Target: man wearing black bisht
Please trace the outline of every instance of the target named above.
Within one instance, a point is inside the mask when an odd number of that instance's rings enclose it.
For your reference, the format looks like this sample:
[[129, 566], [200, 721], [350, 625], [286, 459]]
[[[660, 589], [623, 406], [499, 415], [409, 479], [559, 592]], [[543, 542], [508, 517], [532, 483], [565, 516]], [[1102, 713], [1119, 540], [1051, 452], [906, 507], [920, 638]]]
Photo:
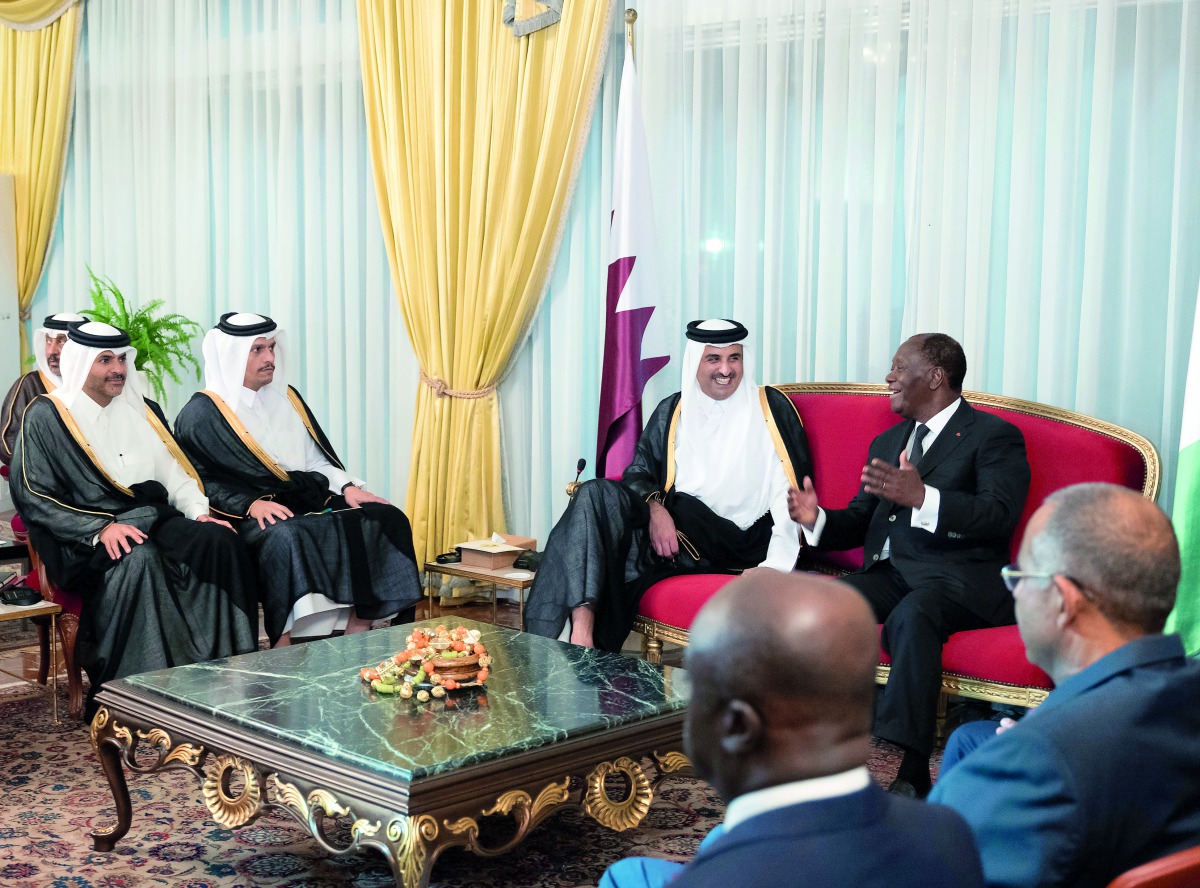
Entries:
[[177, 438], [204, 481], [215, 511], [231, 519], [257, 561], [267, 634], [274, 645], [287, 645], [292, 637], [326, 635], [341, 628], [348, 633], [368, 630], [374, 620], [396, 617], [410, 619], [421, 594], [409, 521], [402, 511], [364, 488], [365, 482], [349, 475], [303, 398], [286, 381], [284, 333], [272, 319], [250, 313], [226, 313], [204, 340], [205, 390], [195, 394], [176, 419]]
[[735, 572], [758, 568], [792, 571], [801, 547], [799, 529], [788, 515], [788, 490], [812, 471], [806, 435], [793, 402], [776, 388], [755, 385], [751, 350], [742, 344], [748, 333], [742, 324], [727, 319], [690, 322], [682, 368], [682, 390], [659, 403], [641, 435], [633, 460], [619, 482], [597, 479], [583, 484], [549, 537], [525, 613], [527, 632], [557, 638], [570, 617], [572, 643], [618, 651], [631, 627], [641, 595], [658, 580], [677, 574]]
[[189, 464], [170, 435], [156, 405], [142, 397], [132, 368], [136, 354], [126, 333], [104, 323], [72, 323], [60, 358], [62, 385], [28, 405], [16, 443], [11, 478], [13, 498], [53, 582], [76, 592], [83, 601], [75, 652], [91, 683], [86, 712], [91, 716], [95, 691], [107, 680], [156, 669], [208, 660], [257, 649], [257, 626], [253, 568], [245, 549], [228, 524], [209, 515], [209, 504]]
[[60, 365], [60, 354], [67, 340], [68, 323], [87, 321], [84, 316], [71, 313], [61, 313], [47, 316], [42, 326], [33, 331], [32, 348], [36, 361], [36, 367], [18, 378], [12, 386], [0, 407], [0, 462], [7, 466], [11, 464], [17, 435], [24, 410], [38, 395], [49, 394], [61, 384]]

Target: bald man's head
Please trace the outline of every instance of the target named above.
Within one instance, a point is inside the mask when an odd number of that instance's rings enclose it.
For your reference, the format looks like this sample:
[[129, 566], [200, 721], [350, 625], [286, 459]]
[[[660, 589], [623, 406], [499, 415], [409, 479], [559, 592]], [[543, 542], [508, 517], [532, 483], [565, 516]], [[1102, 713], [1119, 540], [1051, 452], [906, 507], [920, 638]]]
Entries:
[[866, 762], [878, 651], [877, 627], [870, 607], [855, 590], [833, 579], [812, 575], [760, 571], [726, 585], [701, 611], [690, 630], [686, 664], [693, 688], [686, 724], [686, 743], [697, 773], [712, 782], [727, 800], [752, 790], [793, 780], [841, 772]]

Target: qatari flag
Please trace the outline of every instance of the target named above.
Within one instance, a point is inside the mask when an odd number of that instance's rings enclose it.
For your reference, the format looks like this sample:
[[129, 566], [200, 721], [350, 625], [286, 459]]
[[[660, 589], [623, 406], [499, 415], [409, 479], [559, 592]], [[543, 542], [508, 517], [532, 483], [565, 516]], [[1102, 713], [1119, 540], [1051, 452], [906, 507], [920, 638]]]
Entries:
[[598, 422], [597, 477], [618, 477], [631, 460], [642, 428], [641, 399], [646, 382], [669, 361], [665, 345], [651, 320], [659, 294], [657, 263], [648, 156], [632, 52], [626, 50], [617, 118], [605, 325], [605, 348]]

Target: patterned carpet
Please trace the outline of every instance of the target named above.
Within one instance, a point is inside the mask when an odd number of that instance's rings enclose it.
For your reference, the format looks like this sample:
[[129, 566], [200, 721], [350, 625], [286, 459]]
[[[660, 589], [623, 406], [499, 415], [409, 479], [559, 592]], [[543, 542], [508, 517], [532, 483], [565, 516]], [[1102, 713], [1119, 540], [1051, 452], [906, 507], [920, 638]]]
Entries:
[[[196, 780], [186, 773], [170, 772], [130, 779], [134, 816], [132, 829], [113, 854], [92, 852], [88, 832], [111, 826], [115, 817], [111, 796], [82, 724], [53, 724], [47, 699], [25, 693], [0, 698], [0, 883], [11, 888], [128, 888], [157, 885], [199, 888], [245, 886], [366, 887], [394, 884], [382, 858], [372, 853], [329, 857], [285, 814], [269, 814], [238, 830], [223, 829], [208, 818]], [[623, 834], [615, 833], [578, 814], [568, 812], [549, 819], [510, 855], [484, 860], [452, 849], [437, 862], [432, 885], [448, 888], [519, 886], [542, 888], [595, 885], [605, 866], [621, 857], [640, 854], [686, 860], [724, 811], [720, 800], [701, 780], [681, 779], [665, 784], [640, 828]], [[898, 757], [882, 743], [873, 750], [870, 765], [875, 778], [886, 784], [895, 772]]]

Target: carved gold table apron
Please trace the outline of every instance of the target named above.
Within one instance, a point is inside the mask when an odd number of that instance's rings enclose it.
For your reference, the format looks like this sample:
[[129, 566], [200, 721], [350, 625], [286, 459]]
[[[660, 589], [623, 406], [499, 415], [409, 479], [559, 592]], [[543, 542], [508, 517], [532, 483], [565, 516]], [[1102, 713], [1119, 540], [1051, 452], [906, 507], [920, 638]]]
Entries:
[[[427, 886], [433, 864], [445, 849], [458, 845], [484, 857], [507, 853], [550, 814], [573, 806], [615, 831], [636, 827], [645, 816], [659, 782], [690, 767], [680, 751], [682, 716], [687, 697], [686, 674], [679, 670], [462, 619], [452, 623], [479, 629], [494, 661], [486, 688], [466, 689], [427, 703], [377, 695], [358, 681], [357, 670], [403, 648], [411, 626], [369, 632], [139, 675], [109, 683], [97, 695], [101, 708], [91, 725], [91, 737], [116, 800], [117, 822], [112, 831], [93, 833], [95, 850], [108, 851], [131, 829], [132, 807], [124, 770], [143, 775], [168, 768], [191, 771], [201, 781], [204, 803], [220, 825], [238, 828], [274, 807], [294, 816], [332, 855], [370, 847], [383, 854], [403, 888]], [[491, 843], [480, 821], [497, 814], [512, 819], [503, 839]], [[325, 819], [342, 818], [350, 829], [337, 831]]]

